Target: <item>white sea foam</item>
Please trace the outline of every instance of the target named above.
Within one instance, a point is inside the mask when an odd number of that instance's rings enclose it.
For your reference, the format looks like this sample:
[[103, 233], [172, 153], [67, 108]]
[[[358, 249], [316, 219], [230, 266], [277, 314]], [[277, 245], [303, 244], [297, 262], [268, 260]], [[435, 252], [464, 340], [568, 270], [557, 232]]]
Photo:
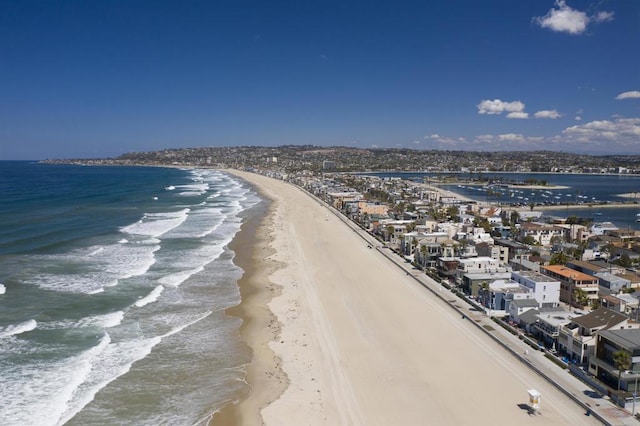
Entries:
[[0, 295], [2, 295], [6, 293], [6, 287], [5, 285], [0, 283]]
[[166, 233], [162, 238], [201, 238], [215, 231], [225, 218], [226, 215], [218, 207], [212, 208], [206, 207], [191, 211], [189, 215], [183, 226], [174, 229]]
[[209, 187], [209, 183], [198, 183], [196, 184], [180, 185], [176, 187], [181, 191], [177, 195], [184, 196], [196, 196], [205, 194]]
[[80, 320], [77, 324], [78, 327], [82, 327], [95, 326], [103, 328], [109, 328], [114, 327], [121, 324], [124, 317], [124, 311], [117, 311], [110, 313], [101, 315], [91, 316]]
[[[100, 253], [104, 250], [104, 247], [99, 247], [91, 251], [88, 255], [89, 257], [94, 256]], [[91, 248], [88, 249], [91, 250]]]
[[58, 425], [62, 425], [68, 421], [93, 400], [97, 392], [111, 382], [129, 371], [134, 362], [144, 358], [164, 339], [177, 333], [209, 316], [212, 312], [208, 311], [190, 321], [172, 328], [170, 331], [160, 336], [138, 340], [132, 340], [109, 344], [104, 351], [100, 352], [94, 361], [96, 367], [81, 385], [77, 388], [71, 401], [67, 404], [67, 408], [63, 415], [59, 418]]
[[74, 390], [73, 397], [66, 405], [65, 410], [58, 419], [57, 425], [63, 425], [71, 419], [93, 400], [97, 392], [119, 377], [127, 373], [130, 369], [133, 363], [147, 356], [151, 351], [162, 339], [161, 336], [147, 339], [114, 343], [109, 344], [106, 348], [95, 357], [94, 362], [96, 366], [81, 384]]
[[158, 237], [171, 230], [179, 226], [187, 219], [190, 209], [186, 208], [176, 212], [158, 213], [148, 213], [144, 215], [142, 219], [135, 223], [121, 228], [121, 232], [129, 234], [156, 237]]
[[40, 271], [25, 279], [26, 283], [37, 285], [42, 288], [60, 291], [76, 292], [94, 294], [101, 292], [107, 287], [112, 287], [119, 284], [120, 280], [145, 274], [156, 261], [154, 253], [159, 249], [158, 240], [150, 240], [148, 244], [144, 242], [111, 244], [92, 251], [93, 255], [88, 257], [82, 256], [82, 250], [74, 251], [67, 253], [40, 256], [36, 264]]
[[135, 304], [136, 307], [142, 307], [150, 303], [152, 303], [156, 301], [160, 296], [164, 288], [162, 285], [158, 285], [146, 296], [136, 301]]
[[38, 323], [38, 328], [43, 330], [66, 329], [75, 329], [93, 327], [102, 329], [115, 327], [121, 324], [124, 317], [124, 311], [117, 311], [115, 312], [99, 315], [90, 316], [77, 320], [66, 320], [42, 323]]
[[77, 389], [89, 376], [93, 367], [93, 360], [109, 346], [110, 338], [105, 332], [98, 345], [73, 357], [60, 361], [47, 364], [36, 362], [15, 366], [9, 371], [2, 372], [13, 379], [5, 382], [6, 394], [3, 395], [2, 414], [3, 425], [50, 425], [61, 424], [60, 419]]
[[190, 270], [181, 271], [176, 273], [166, 275], [161, 278], [159, 282], [168, 286], [177, 287], [185, 281], [190, 277], [195, 274], [202, 271], [205, 267], [201, 266]]
[[165, 187], [165, 190], [171, 191], [176, 189], [176, 187], [172, 185]]
[[3, 329], [0, 329], [0, 338], [4, 338], [21, 334], [27, 332], [31, 331], [37, 328], [37, 323], [35, 319], [31, 319], [24, 322], [17, 324], [8, 326]]

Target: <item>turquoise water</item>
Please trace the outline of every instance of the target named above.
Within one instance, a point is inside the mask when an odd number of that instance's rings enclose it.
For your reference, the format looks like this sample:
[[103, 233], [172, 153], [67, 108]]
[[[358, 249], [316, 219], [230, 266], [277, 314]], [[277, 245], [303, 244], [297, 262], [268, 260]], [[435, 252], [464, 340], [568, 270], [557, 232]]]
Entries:
[[242, 217], [261, 200], [242, 182], [214, 170], [183, 170], [168, 168], [118, 167], [89, 167], [0, 161], [0, 372], [0, 425], [111, 424], [203, 424], [213, 412], [246, 390], [241, 367], [250, 359], [248, 349], [237, 340], [238, 319], [225, 317], [224, 310], [240, 301], [236, 281], [242, 272], [232, 262], [234, 254], [226, 247], [240, 228]]

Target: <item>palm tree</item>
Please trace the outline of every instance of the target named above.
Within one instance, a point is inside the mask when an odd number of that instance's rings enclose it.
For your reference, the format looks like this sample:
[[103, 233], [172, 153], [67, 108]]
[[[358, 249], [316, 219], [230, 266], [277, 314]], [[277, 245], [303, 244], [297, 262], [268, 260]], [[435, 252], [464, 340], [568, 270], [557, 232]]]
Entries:
[[393, 226], [391, 225], [387, 225], [386, 227], [387, 237], [387, 241], [391, 241], [392, 238], [395, 230]]
[[426, 245], [421, 245], [419, 250], [422, 262], [421, 261], [423, 268], [426, 268], [427, 258], [427, 249]]
[[576, 288], [574, 293], [575, 297], [575, 300], [577, 304], [584, 307], [585, 306], [589, 303], [589, 298], [587, 293], [584, 289], [580, 288]]
[[488, 282], [482, 282], [479, 287], [482, 293], [482, 297], [485, 305], [486, 307], [490, 308], [491, 300], [490, 286]]
[[613, 353], [613, 359], [616, 369], [618, 369], [618, 397], [619, 397], [621, 385], [621, 375], [623, 371], [628, 370], [631, 366], [631, 356], [628, 351], [623, 350], [619, 350]]
[[550, 261], [550, 265], [565, 265], [569, 259], [568, 258], [567, 254], [562, 251], [556, 253], [551, 257]]

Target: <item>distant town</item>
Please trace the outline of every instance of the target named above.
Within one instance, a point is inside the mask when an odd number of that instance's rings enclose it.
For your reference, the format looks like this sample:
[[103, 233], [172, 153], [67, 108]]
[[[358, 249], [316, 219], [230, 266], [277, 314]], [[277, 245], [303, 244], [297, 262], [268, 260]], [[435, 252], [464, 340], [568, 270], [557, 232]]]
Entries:
[[324, 147], [305, 145], [292, 145], [273, 147], [254, 146], [234, 147], [213, 147], [168, 149], [150, 152], [128, 153], [117, 157], [104, 159], [46, 160], [50, 162], [76, 162], [85, 164], [140, 165], [208, 166], [236, 168], [241, 169], [251, 167], [281, 171], [285, 173], [333, 171], [341, 172], [374, 171], [474, 172], [565, 173], [601, 173], [640, 174], [640, 155], [627, 156], [621, 155], [595, 156], [546, 151], [519, 151], [485, 152], [424, 150], [384, 148], [367, 149], [343, 147]]
[[[283, 146], [176, 149], [142, 153], [132, 153], [109, 159], [47, 160], [51, 162], [103, 165], [132, 165], [233, 168], [260, 173], [295, 184], [319, 199], [375, 238], [383, 248], [432, 278], [529, 344], [532, 350], [542, 351], [560, 368], [565, 369], [622, 407], [634, 412], [640, 371], [640, 231], [618, 228], [612, 223], [574, 216], [560, 218], [544, 216], [544, 205], [505, 205], [470, 200], [437, 187], [437, 182], [416, 182], [362, 173], [376, 171], [421, 171], [437, 173], [470, 172], [640, 174], [640, 156], [593, 156], [551, 152], [477, 152], [417, 151], [401, 149], [362, 149], [339, 147]], [[546, 181], [525, 182], [532, 186], [545, 186]]]

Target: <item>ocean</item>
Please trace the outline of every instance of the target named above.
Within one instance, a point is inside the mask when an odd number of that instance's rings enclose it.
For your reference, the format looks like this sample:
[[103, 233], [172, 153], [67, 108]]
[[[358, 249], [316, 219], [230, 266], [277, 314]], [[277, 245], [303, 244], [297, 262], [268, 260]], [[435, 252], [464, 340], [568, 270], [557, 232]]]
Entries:
[[29, 162], [0, 162], [0, 425], [162, 425], [204, 425], [214, 412], [247, 391], [243, 368], [250, 358], [250, 350], [239, 340], [240, 319], [226, 316], [225, 309], [240, 303], [237, 281], [243, 272], [233, 263], [234, 254], [227, 246], [239, 230], [243, 217], [261, 202], [257, 194], [244, 182], [216, 170], [142, 167], [114, 167], [37, 164]]

